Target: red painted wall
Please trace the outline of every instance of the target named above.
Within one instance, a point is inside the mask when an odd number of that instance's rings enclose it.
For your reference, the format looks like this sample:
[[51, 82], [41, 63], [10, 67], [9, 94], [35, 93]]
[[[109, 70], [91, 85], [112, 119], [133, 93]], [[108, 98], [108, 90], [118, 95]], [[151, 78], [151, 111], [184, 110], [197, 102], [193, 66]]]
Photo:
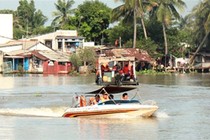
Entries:
[[53, 74], [66, 73], [66, 74], [70, 72], [71, 66], [69, 63], [65, 63], [65, 65], [59, 65], [58, 62], [55, 62], [52, 64], [53, 63], [49, 64], [49, 61], [45, 61], [43, 64], [43, 74]]

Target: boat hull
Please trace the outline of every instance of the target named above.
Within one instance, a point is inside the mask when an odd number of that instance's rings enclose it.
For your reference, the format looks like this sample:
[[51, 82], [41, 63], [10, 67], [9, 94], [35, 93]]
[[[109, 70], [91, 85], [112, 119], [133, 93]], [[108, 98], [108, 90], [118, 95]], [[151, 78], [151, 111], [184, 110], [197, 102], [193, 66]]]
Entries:
[[66, 111], [63, 115], [63, 117], [71, 117], [69, 118], [76, 117], [114, 117], [149, 117], [153, 115], [158, 108], [157, 106], [153, 105], [104, 105], [106, 106], [100, 105], [102, 106], [97, 105], [95, 106], [91, 106], [76, 108], [70, 108], [66, 110]]

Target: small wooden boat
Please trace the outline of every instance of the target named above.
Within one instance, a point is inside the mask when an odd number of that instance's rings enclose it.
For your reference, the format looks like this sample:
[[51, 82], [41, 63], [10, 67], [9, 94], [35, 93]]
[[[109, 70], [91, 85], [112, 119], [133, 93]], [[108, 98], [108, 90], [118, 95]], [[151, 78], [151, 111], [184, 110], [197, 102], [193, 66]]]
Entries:
[[96, 69], [97, 69], [96, 74], [96, 81], [95, 81], [97, 85], [108, 85], [106, 84], [113, 85], [119, 85], [117, 86], [126, 85], [139, 85], [136, 75], [135, 68], [135, 64], [136, 64], [134, 55], [133, 57], [123, 56], [125, 57], [116, 57], [118, 58], [112, 57], [99, 57]]
[[[91, 116], [96, 117], [115, 117], [120, 116], [139, 117], [149, 117], [153, 115], [159, 107], [153, 102], [148, 103], [141, 103], [139, 100], [135, 99], [126, 100], [118, 99], [112, 99], [102, 102], [97, 103], [96, 105], [86, 106], [81, 105], [81, 99], [81, 98], [77, 96], [77, 100], [80, 100], [79, 104], [74, 105], [66, 110], [63, 115], [63, 117], [87, 117]], [[131, 90], [136, 89], [135, 87], [128, 87], [110, 86], [106, 86], [108, 87], [103, 87], [95, 91], [87, 93], [86, 94], [94, 95], [95, 94], [100, 94], [101, 91], [105, 91], [105, 90], [110, 94], [119, 94], [123, 92]]]

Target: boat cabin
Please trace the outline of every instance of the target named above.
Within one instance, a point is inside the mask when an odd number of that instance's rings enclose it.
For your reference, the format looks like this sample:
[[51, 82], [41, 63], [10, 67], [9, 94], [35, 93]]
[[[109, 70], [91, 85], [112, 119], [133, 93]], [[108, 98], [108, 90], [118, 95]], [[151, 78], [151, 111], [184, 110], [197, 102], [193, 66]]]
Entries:
[[117, 86], [124, 85], [138, 85], [138, 82], [136, 77], [135, 68], [135, 57], [101, 57], [101, 55], [98, 59], [96, 75], [96, 84], [101, 85], [103, 84], [108, 85], [119, 85]]

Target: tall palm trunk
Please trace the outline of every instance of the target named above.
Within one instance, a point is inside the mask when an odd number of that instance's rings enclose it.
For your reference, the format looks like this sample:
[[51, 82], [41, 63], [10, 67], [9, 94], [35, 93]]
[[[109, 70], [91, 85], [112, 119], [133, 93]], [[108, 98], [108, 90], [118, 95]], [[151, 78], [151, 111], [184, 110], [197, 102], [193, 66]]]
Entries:
[[190, 59], [189, 61], [189, 65], [192, 65], [194, 61], [196, 55], [199, 51], [203, 45], [207, 38], [210, 32], [208, 32], [203, 39], [199, 46], [194, 54]]
[[165, 50], [165, 55], [169, 54], [168, 53], [168, 44], [167, 39], [166, 30], [164, 22], [162, 23], [163, 31], [164, 38]]
[[134, 31], [133, 44], [133, 48], [136, 48], [136, 40], [137, 32], [137, 28], [136, 21], [137, 23], [136, 16], [136, 7], [134, 10]]
[[164, 22], [162, 23], [163, 31], [164, 38], [165, 50], [165, 63], [164, 61], [165, 68], [165, 72], [167, 69], [166, 60], [166, 56], [168, 53], [168, 45], [167, 41], [166, 30]]
[[148, 38], [145, 25], [144, 22], [143, 16], [141, 16], [141, 22], [144, 34], [146, 41]]

